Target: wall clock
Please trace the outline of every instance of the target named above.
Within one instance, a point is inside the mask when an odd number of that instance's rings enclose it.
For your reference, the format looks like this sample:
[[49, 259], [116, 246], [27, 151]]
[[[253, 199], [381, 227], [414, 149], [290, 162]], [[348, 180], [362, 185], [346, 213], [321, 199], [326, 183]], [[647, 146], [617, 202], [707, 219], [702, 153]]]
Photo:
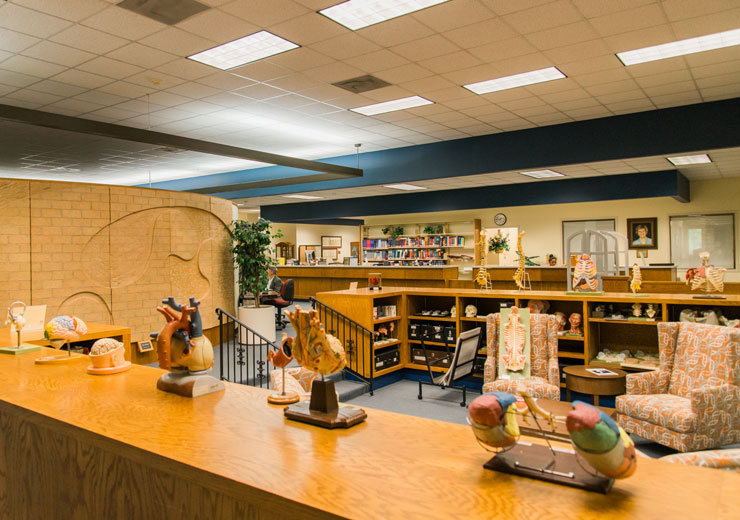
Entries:
[[507, 222], [507, 218], [505, 214], [501, 213], [497, 213], [494, 218], [494, 223], [498, 226], [502, 226]]

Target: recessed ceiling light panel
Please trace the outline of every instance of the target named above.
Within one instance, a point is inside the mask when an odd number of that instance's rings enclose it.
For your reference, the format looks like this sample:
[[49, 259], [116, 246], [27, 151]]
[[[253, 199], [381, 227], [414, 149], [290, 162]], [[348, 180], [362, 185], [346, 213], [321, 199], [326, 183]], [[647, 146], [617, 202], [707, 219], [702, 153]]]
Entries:
[[403, 110], [434, 103], [419, 96], [410, 96], [412, 97], [403, 98], [386, 102], [354, 108], [349, 110], [362, 114], [370, 116], [389, 112]]
[[566, 76], [554, 66], [549, 68], [498, 78], [466, 85], [464, 87], [478, 94], [484, 94], [534, 84], [565, 78]]
[[531, 177], [539, 179], [545, 178], [560, 177], [565, 175], [558, 172], [551, 170], [548, 169], [544, 170], [537, 170], [524, 172], [520, 172], [520, 174]]
[[269, 57], [299, 47], [295, 44], [266, 31], [260, 31], [253, 34], [190, 56], [188, 58], [223, 70], [227, 70]]
[[406, 191], [423, 190], [427, 189], [426, 187], [410, 184], [399, 183], [401, 184], [384, 185], [385, 188], [389, 188], [401, 190]]
[[449, 1], [450, 0], [350, 0], [319, 11], [319, 13], [352, 30], [356, 30], [429, 7]]
[[707, 154], [700, 154], [698, 155], [681, 156], [671, 157], [667, 158], [670, 162], [676, 166], [687, 165], [699, 164], [710, 163], [712, 162]]
[[287, 198], [302, 199], [309, 200], [316, 199], [320, 199], [324, 198], [319, 196], [305, 195], [299, 194], [296, 194], [292, 195], [284, 195], [283, 197]]
[[690, 54], [732, 46], [740, 44], [740, 29], [734, 30], [702, 36], [634, 50], [615, 54], [626, 66]]

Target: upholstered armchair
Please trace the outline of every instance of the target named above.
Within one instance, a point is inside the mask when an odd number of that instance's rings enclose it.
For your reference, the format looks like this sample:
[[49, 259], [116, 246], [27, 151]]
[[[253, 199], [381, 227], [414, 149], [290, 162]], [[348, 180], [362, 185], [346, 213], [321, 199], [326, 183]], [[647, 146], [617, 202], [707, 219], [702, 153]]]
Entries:
[[484, 379], [483, 392], [499, 391], [516, 392], [518, 388], [526, 390], [535, 397], [556, 400], [560, 400], [560, 381], [558, 363], [558, 351], [557, 320], [556, 316], [547, 314], [530, 314], [530, 359], [531, 363], [530, 378], [517, 380], [505, 379], [497, 379], [497, 372], [499, 336], [501, 325], [500, 313], [487, 315], [487, 356], [484, 368]]
[[684, 452], [713, 448], [728, 444], [740, 442], [740, 329], [687, 322], [658, 324], [660, 362], [658, 371], [627, 375], [626, 386], [627, 394], [616, 398], [617, 418], [621, 426], [628, 432]]

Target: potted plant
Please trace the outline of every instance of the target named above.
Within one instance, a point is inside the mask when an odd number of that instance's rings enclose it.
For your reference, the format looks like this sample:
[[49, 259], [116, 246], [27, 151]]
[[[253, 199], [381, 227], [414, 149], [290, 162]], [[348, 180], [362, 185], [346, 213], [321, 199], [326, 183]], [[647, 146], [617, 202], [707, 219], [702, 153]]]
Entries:
[[505, 251], [509, 251], [510, 245], [508, 240], [508, 236], [503, 236], [500, 230], [489, 240], [488, 249], [489, 252], [494, 252], [499, 254]]
[[[275, 315], [273, 306], [260, 306], [260, 298], [268, 283], [267, 269], [271, 262], [269, 254], [272, 236], [270, 228], [271, 222], [261, 218], [255, 222], [250, 222], [238, 220], [234, 221], [231, 233], [233, 244], [234, 263], [239, 272], [238, 279], [239, 290], [242, 295], [250, 293], [254, 296], [254, 306], [240, 306], [239, 311], [239, 320], [253, 330], [269, 340], [274, 341], [275, 337]], [[281, 237], [279, 230], [274, 236]]]

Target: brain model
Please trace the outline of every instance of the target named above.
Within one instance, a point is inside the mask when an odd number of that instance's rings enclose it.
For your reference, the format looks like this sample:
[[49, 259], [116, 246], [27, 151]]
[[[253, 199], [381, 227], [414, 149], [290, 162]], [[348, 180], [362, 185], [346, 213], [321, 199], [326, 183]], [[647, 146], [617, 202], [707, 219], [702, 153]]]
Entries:
[[87, 325], [80, 319], [73, 316], [57, 316], [45, 325], [44, 335], [47, 340], [62, 340], [73, 341], [79, 339], [80, 336], [87, 333]]
[[111, 338], [104, 338], [96, 341], [93, 345], [90, 352], [91, 355], [101, 355], [114, 350], [122, 346], [124, 344]]

